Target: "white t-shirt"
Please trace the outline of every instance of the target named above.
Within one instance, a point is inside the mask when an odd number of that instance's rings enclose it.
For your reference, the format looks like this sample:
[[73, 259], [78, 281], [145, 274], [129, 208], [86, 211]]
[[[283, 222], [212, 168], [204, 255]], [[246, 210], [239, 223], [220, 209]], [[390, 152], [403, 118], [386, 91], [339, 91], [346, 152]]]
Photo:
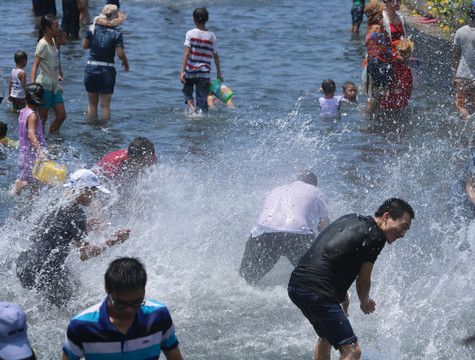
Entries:
[[37, 78], [36, 82], [41, 84], [45, 89], [51, 91], [55, 94], [59, 89], [58, 85], [59, 69], [59, 60], [57, 47], [53, 45], [49, 45], [47, 41], [42, 39], [38, 42], [35, 53], [35, 56], [39, 56], [42, 60], [39, 65], [40, 67], [40, 73]]
[[317, 229], [320, 219], [329, 216], [327, 196], [321, 190], [314, 186], [300, 181], [295, 181], [290, 184], [275, 188], [266, 198], [264, 208], [259, 218], [257, 226], [252, 229], [252, 236], [256, 237], [264, 233], [273, 232], [287, 232], [299, 234], [310, 234], [311, 232], [318, 233]]
[[319, 98], [319, 102], [321, 110], [321, 117], [334, 118], [338, 118], [339, 116], [340, 103], [342, 96], [336, 96], [332, 98], [328, 98], [324, 97]]
[[186, 33], [185, 41], [184, 45], [190, 48], [191, 50], [186, 66], [186, 78], [193, 78], [200, 77], [203, 78], [210, 78], [211, 63], [213, 59], [214, 54], [218, 52], [218, 48], [215, 34], [210, 31], [204, 31], [196, 28]]
[[455, 45], [461, 47], [461, 57], [457, 71], [456, 77], [470, 79], [475, 80], [475, 27], [468, 25], [466, 25], [461, 28], [457, 30], [454, 41]]

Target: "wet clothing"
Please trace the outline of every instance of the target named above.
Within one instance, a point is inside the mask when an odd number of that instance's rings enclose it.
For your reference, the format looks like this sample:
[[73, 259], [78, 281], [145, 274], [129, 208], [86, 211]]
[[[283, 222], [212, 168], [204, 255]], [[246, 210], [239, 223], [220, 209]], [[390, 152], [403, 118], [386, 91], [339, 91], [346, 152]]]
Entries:
[[247, 242], [240, 269], [240, 274], [251, 284], [257, 283], [277, 262], [281, 256], [286, 256], [295, 267], [300, 258], [310, 247], [316, 237], [317, 229], [320, 219], [329, 216], [327, 196], [321, 190], [314, 186], [300, 181], [296, 181], [290, 184], [275, 188], [267, 197], [257, 225], [253, 229]]
[[61, 25], [61, 29], [70, 37], [76, 39], [79, 37], [79, 28], [80, 30], [79, 17], [80, 13], [79, 10], [77, 0], [62, 0], [63, 15]]
[[351, 9], [352, 25], [354, 25], [362, 22], [364, 13], [365, 0], [355, 0]]
[[[380, 108], [387, 110], [398, 110], [406, 108], [408, 105], [409, 100], [412, 94], [413, 86], [413, 78], [411, 69], [407, 64], [400, 62], [395, 62], [391, 82], [387, 92], [384, 95], [380, 103]], [[403, 16], [399, 15], [401, 23], [397, 25], [390, 24], [389, 19], [387, 16], [386, 11], [383, 11], [383, 20], [384, 26], [390, 37], [390, 40], [393, 47], [400, 40], [407, 37], [405, 29], [405, 21]], [[396, 49], [392, 50], [396, 53]]]
[[321, 118], [338, 119], [340, 116], [340, 108], [342, 96], [337, 96], [332, 98], [320, 97], [319, 99], [319, 103], [321, 110]]
[[347, 291], [358, 275], [363, 263], [368, 262], [374, 263], [386, 242], [386, 238], [383, 232], [377, 225], [373, 217], [356, 214], [349, 214], [340, 218], [328, 226], [317, 238], [310, 249], [302, 258], [292, 274], [288, 286], [307, 289], [336, 303], [344, 302]]
[[103, 175], [104, 175], [110, 179], [116, 180], [120, 177], [120, 173], [126, 168], [127, 164], [127, 159], [128, 149], [121, 149], [123, 150], [118, 150], [111, 153], [107, 155], [99, 161], [97, 165], [100, 169]]
[[90, 50], [88, 61], [85, 70], [84, 81], [87, 92], [104, 94], [113, 93], [116, 79], [116, 71], [114, 67], [114, 60], [117, 47], [124, 48], [123, 37], [121, 31], [113, 27], [109, 27], [96, 24], [94, 28], [94, 34], [90, 27], [85, 34], [85, 38], [89, 40]]
[[38, 17], [49, 14], [57, 15], [57, 11], [56, 7], [55, 0], [32, 0], [33, 8], [35, 17]]
[[24, 94], [25, 96], [23, 85], [21, 80], [19, 80], [18, 75], [21, 71], [25, 71], [21, 69], [13, 69], [11, 73], [11, 89], [10, 96], [14, 98], [17, 98], [24, 101]]
[[165, 305], [155, 301], [147, 299], [138, 312], [134, 322], [125, 336], [111, 324], [107, 307], [107, 298], [72, 318], [68, 327], [63, 352], [67, 354], [71, 360], [77, 360], [81, 358], [92, 359], [130, 359], [141, 360], [158, 359], [161, 350], [169, 351], [174, 349], [179, 345], [175, 333], [175, 326]]
[[35, 130], [38, 141], [44, 153], [47, 151], [47, 144], [43, 132], [42, 123], [39, 114], [29, 108], [25, 108], [20, 111], [20, 114], [18, 120], [18, 134], [20, 149], [18, 158], [19, 174], [19, 178], [21, 181], [36, 182], [37, 180], [33, 178], [32, 171], [38, 156], [39, 155], [28, 138], [28, 118], [31, 114], [35, 113], [38, 119]]
[[348, 318], [342, 309], [340, 304], [330, 301], [321, 295], [304, 288], [295, 288], [289, 285], [288, 290], [288, 294], [293, 303], [298, 307], [313, 326], [318, 336], [325, 338], [337, 349], [343, 345], [356, 343], [358, 340], [353, 330]]
[[475, 151], [470, 157], [464, 169], [451, 189], [449, 203], [449, 207], [453, 213], [453, 220], [458, 229], [460, 228], [469, 221], [475, 219], [475, 205], [470, 200], [466, 192], [466, 183], [470, 174], [475, 181]]
[[[35, 57], [37, 56], [42, 59], [40, 63], [39, 62], [40, 72], [37, 77], [36, 82], [41, 84], [45, 90], [48, 90], [55, 94], [59, 89], [58, 79], [59, 77], [59, 63], [58, 50], [55, 45], [51, 45], [44, 39], [40, 39], [37, 45], [35, 53]], [[53, 41], [54, 44], [54, 38]]]
[[459, 78], [470, 79], [475, 82], [475, 26], [466, 25], [456, 31], [454, 42], [454, 45], [460, 47], [461, 51], [461, 56], [460, 61], [457, 68], [456, 77]]
[[29, 248], [21, 253], [16, 262], [17, 275], [23, 287], [30, 289], [34, 288], [45, 293], [50, 301], [55, 303], [69, 300], [72, 293], [69, 277], [69, 270], [63, 265], [73, 246], [87, 235], [86, 220], [86, 215], [84, 211], [79, 205], [72, 203], [51, 211], [36, 229], [30, 239]]
[[185, 83], [183, 88], [183, 92], [185, 97], [185, 104], [189, 100], [193, 100], [193, 87], [196, 87], [196, 109], [204, 112], [208, 111], [207, 97], [209, 93], [210, 85], [210, 78], [211, 64], [214, 54], [218, 52], [216, 37], [214, 33], [210, 31], [205, 31], [195, 28], [186, 33], [184, 46], [191, 48], [191, 51], [185, 69]]

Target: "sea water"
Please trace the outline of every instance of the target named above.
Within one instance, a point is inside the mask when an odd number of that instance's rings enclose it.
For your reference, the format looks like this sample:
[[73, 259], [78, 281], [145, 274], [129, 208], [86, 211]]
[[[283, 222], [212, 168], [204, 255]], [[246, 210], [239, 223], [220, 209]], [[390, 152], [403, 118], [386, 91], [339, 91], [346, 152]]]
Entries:
[[[341, 121], [324, 123], [320, 118], [316, 91], [327, 77], [336, 81], [338, 95], [345, 80], [360, 84], [366, 23], [357, 37], [349, 34], [351, 1], [212, 0], [205, 3], [211, 16], [207, 27], [216, 33], [224, 80], [233, 90], [234, 111], [224, 106], [208, 115], [194, 116], [186, 110], [179, 80], [186, 31], [193, 28], [192, 11], [203, 2], [175, 0], [122, 0], [120, 8], [129, 14], [121, 27], [131, 71], [125, 74], [116, 60], [117, 80], [109, 121], [86, 119], [87, 96], [82, 79], [88, 54], [77, 39], [62, 47], [63, 95], [68, 116], [59, 133], [46, 136], [53, 161], [67, 166], [69, 171], [92, 166], [106, 153], [126, 147], [135, 137], [146, 136], [154, 142], [159, 165], [140, 180], [127, 199], [119, 199], [114, 192], [105, 204], [111, 226], [102, 234], [91, 234], [89, 241], [100, 244], [117, 228], [131, 228], [131, 239], [84, 263], [73, 250], [66, 262], [78, 284], [75, 295], [62, 310], [46, 304], [40, 295], [21, 287], [15, 275], [15, 259], [28, 245], [28, 237], [36, 223], [61, 197], [61, 188], [46, 189], [29, 205], [26, 194], [12, 199], [8, 188], [17, 175], [17, 149], [0, 150], [0, 268], [3, 283], [0, 300], [18, 303], [27, 313], [31, 341], [42, 359], [59, 358], [67, 324], [72, 315], [104, 298], [103, 275], [109, 262], [118, 256], [136, 256], [145, 263], [148, 273], [147, 296], [165, 303], [171, 311], [183, 355], [189, 359], [312, 359], [316, 336], [310, 324], [288, 298], [286, 288], [292, 267], [285, 258], [254, 288], [237, 275], [245, 243], [263, 205], [264, 197], [273, 187], [289, 182], [297, 171], [310, 168], [318, 175], [320, 188], [328, 195], [333, 220], [351, 211], [371, 215], [384, 199], [395, 196], [403, 198], [413, 205], [417, 215], [407, 236], [382, 250], [373, 270], [371, 295], [378, 305], [374, 313], [366, 317], [359, 309], [355, 288], [349, 316], [363, 351], [362, 359], [471, 359], [474, 346], [460, 344], [463, 338], [475, 332], [473, 252], [458, 250], [458, 244], [466, 238], [473, 250], [475, 231], [472, 225], [461, 234], [452, 234], [449, 228], [451, 215], [446, 206], [449, 191], [472, 150], [472, 142], [461, 134], [463, 126], [454, 109], [454, 90], [445, 84], [451, 73], [440, 61], [451, 57], [450, 52], [416, 37], [416, 55], [423, 60], [408, 112], [400, 117], [366, 118], [360, 109], [345, 108]], [[26, 68], [28, 80], [37, 39], [29, 0], [1, 0], [0, 7], [2, 17], [0, 62], [7, 82], [15, 50], [24, 50], [30, 58]], [[9, 124], [9, 137], [16, 139], [18, 115], [10, 112], [5, 101], [0, 107], [0, 120]], [[89, 0], [91, 18], [99, 13], [105, 1]], [[62, 15], [60, 0], [57, 14]]]

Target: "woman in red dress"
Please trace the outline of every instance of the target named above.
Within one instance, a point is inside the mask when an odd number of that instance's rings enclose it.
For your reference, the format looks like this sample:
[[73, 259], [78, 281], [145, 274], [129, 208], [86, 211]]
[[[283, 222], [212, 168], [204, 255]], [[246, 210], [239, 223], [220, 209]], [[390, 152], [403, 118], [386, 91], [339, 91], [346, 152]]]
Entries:
[[[394, 69], [392, 81], [388, 91], [382, 99], [379, 107], [383, 110], [398, 110], [406, 108], [412, 93], [413, 87], [413, 81], [412, 72], [409, 66], [404, 62], [397, 61], [394, 65]], [[383, 13], [383, 24], [387, 32], [390, 36], [393, 47], [402, 39], [407, 37], [404, 24], [404, 17], [397, 13], [401, 4], [401, 0], [386, 0], [386, 9]]]

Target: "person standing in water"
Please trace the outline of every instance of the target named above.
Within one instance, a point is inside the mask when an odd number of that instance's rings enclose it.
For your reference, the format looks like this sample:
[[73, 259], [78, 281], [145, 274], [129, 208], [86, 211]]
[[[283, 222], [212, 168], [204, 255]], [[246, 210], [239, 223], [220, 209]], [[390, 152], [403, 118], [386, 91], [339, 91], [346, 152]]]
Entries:
[[[48, 132], [53, 132], [59, 130], [66, 117], [66, 113], [63, 99], [59, 84], [59, 78], [63, 76], [59, 60], [58, 53], [54, 39], [59, 33], [59, 28], [58, 19], [52, 15], [44, 15], [41, 20], [41, 28], [39, 32], [39, 38], [31, 71], [30, 80], [31, 83], [37, 82], [43, 86], [45, 92], [44, 99], [45, 104], [40, 106], [39, 113], [44, 133], [49, 108], [53, 108], [56, 116], [48, 128]], [[39, 68], [41, 73], [36, 77]]]
[[[224, 82], [221, 72], [216, 35], [205, 27], [209, 17], [208, 12], [206, 8], [196, 8], [193, 13], [193, 18], [196, 28], [187, 32], [184, 45], [186, 46], [182, 66], [180, 79], [183, 85], [184, 83], [183, 92], [185, 96], [185, 101], [193, 112], [201, 111], [205, 113], [209, 110], [207, 100], [210, 87], [210, 81], [211, 59], [214, 58], [217, 72], [217, 78]], [[195, 107], [193, 96], [193, 88], [196, 87], [196, 105]]]
[[339, 351], [341, 360], [358, 360], [362, 354], [348, 317], [349, 295], [348, 290], [356, 278], [356, 287], [361, 309], [367, 315], [375, 311], [376, 302], [370, 297], [371, 277], [374, 263], [386, 243], [391, 244], [399, 238], [403, 238], [410, 227], [415, 215], [411, 206], [402, 199], [392, 198], [383, 202], [373, 217], [356, 214], [345, 215], [328, 226], [317, 238], [292, 273], [288, 287], [289, 297], [313, 326], [318, 336], [318, 340], [315, 349], [315, 360], [330, 360], [332, 346]]

